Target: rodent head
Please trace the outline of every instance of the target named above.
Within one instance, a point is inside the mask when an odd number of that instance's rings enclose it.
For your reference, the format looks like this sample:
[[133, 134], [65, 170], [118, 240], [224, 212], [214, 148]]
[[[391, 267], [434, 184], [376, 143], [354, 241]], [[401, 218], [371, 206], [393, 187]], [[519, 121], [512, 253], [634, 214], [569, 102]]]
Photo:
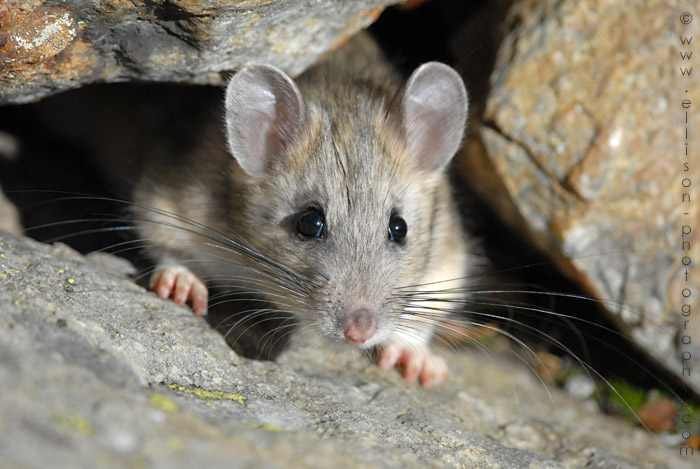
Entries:
[[226, 127], [229, 149], [246, 175], [244, 208], [239, 233], [259, 252], [286, 267], [272, 274], [275, 268], [262, 267], [263, 294], [273, 303], [314, 324], [322, 335], [368, 347], [382, 343], [401, 326], [400, 316], [406, 309], [395, 289], [420, 283], [431, 262], [434, 243], [441, 241], [441, 230], [456, 229], [457, 222], [444, 213], [450, 201], [444, 169], [461, 144], [467, 113], [467, 95], [459, 75], [447, 65], [432, 62], [418, 68], [393, 100], [377, 95], [377, 88], [365, 84], [310, 83], [303, 87], [306, 95], [283, 71], [268, 65], [252, 65], [237, 73], [229, 83], [226, 96]]

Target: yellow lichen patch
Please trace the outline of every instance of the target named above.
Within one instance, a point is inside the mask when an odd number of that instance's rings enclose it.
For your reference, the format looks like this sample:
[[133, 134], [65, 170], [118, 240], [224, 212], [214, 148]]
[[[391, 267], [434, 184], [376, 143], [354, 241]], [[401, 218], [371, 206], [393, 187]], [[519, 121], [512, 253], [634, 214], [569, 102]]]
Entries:
[[59, 270], [58, 268], [58, 273], [61, 274], [65, 273], [65, 270], [61, 268]]
[[143, 456], [139, 455], [133, 455], [129, 458], [128, 462], [128, 466], [132, 469], [146, 469], [150, 466], [149, 465], [146, 461]]
[[84, 437], [89, 436], [93, 433], [93, 428], [91, 422], [87, 419], [79, 415], [61, 411], [56, 417], [57, 430], [60, 432], [70, 431]]
[[168, 446], [170, 450], [175, 451], [183, 451], [184, 449], [184, 442], [181, 437], [176, 436], [172, 436], [168, 441]]
[[173, 412], [171, 413], [179, 412], [179, 408], [176, 403], [167, 397], [157, 393], [152, 393], [149, 399], [149, 403], [153, 406], [167, 412]]
[[246, 397], [239, 394], [229, 393], [221, 391], [214, 391], [192, 388], [188, 388], [178, 385], [172, 384], [168, 386], [171, 390], [195, 395], [199, 398], [205, 400], [232, 400], [237, 402], [242, 405], [245, 405]]
[[252, 424], [251, 427], [254, 428], [261, 428], [268, 431], [275, 432], [280, 432], [285, 430], [281, 427], [277, 425], [273, 424]]
[[73, 278], [69, 278], [68, 277], [67, 282], [72, 285], [73, 284], [75, 283], [75, 279]]
[[7, 279], [8, 277], [9, 276], [5, 273], [0, 273], [0, 278]]

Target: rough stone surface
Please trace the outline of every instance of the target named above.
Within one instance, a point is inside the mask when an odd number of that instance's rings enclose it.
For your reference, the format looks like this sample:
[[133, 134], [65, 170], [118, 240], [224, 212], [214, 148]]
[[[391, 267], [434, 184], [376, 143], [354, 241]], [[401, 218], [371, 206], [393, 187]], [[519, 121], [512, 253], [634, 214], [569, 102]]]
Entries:
[[[534, 243], [551, 254], [561, 268], [598, 298], [629, 336], [676, 374], [682, 373], [681, 351], [700, 357], [700, 343], [681, 344], [682, 336], [700, 337], [700, 322], [692, 319], [684, 330], [681, 289], [700, 290], [700, 276], [695, 273], [686, 281], [684, 274], [681, 228], [685, 222], [695, 226], [700, 214], [695, 190], [682, 187], [682, 179], [700, 168], [700, 154], [696, 151], [685, 154], [685, 116], [681, 100], [700, 101], [700, 89], [695, 81], [683, 76], [678, 68], [691, 65], [678, 55], [683, 48], [678, 36], [693, 33], [679, 22], [680, 12], [690, 9], [697, 20], [698, 14], [689, 2], [663, 1], [617, 3], [598, 0], [518, 1], [509, 14], [510, 29], [504, 41], [491, 82], [492, 89], [485, 116], [486, 125], [482, 133], [491, 162], [500, 179], [497, 186], [485, 189], [485, 193], [502, 194], [505, 187], [508, 196], [488, 199], [512, 226], [529, 235]], [[700, 360], [691, 360], [685, 363], [692, 370], [687, 382], [700, 392]], [[700, 230], [692, 229], [690, 257], [697, 261]], [[690, 137], [700, 135], [700, 119], [694, 118], [687, 124]], [[683, 192], [690, 193], [693, 203], [683, 203]], [[683, 172], [687, 161], [690, 173]]]
[[232, 71], [250, 63], [267, 63], [275, 65], [294, 75], [299, 74], [326, 52], [336, 47], [357, 31], [369, 25], [392, 0], [324, 1], [225, 0], [221, 1], [177, 0], [150, 1], [138, 0], [9, 0], [0, 5], [0, 104], [30, 102], [52, 93], [94, 82], [111, 82], [131, 80], [219, 84], [223, 83], [222, 71]]
[[677, 456], [677, 448], [662, 445], [653, 435], [597, 414], [590, 406], [553, 392], [550, 400], [547, 390], [519, 361], [467, 351], [459, 355], [445, 351], [454, 378], [441, 389], [429, 391], [406, 385], [396, 373], [383, 373], [355, 351], [296, 341], [276, 362], [246, 360], [235, 355], [219, 334], [190, 312], [141, 289], [126, 277], [133, 270], [127, 262], [104, 254], [84, 258], [62, 244], [46, 245], [0, 232], [0, 383], [0, 459], [5, 467], [291, 467], [482, 467], [486, 468], [625, 467], [695, 467]]

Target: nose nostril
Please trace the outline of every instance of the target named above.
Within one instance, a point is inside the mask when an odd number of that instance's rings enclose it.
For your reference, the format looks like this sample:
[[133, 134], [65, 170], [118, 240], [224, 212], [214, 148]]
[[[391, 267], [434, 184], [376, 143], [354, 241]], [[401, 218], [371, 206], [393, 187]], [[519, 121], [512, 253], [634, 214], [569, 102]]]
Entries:
[[349, 315], [345, 322], [344, 334], [347, 339], [356, 344], [363, 344], [375, 334], [376, 330], [376, 324], [373, 315], [369, 310], [361, 309]]

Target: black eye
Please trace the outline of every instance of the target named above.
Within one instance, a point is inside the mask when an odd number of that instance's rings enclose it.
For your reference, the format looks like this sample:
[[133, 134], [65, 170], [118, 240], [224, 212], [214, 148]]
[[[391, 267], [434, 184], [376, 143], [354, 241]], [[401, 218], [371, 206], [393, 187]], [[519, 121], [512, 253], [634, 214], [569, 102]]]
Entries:
[[392, 215], [389, 221], [388, 238], [390, 241], [399, 242], [399, 243], [403, 242], [406, 236], [407, 232], [407, 225], [404, 219], [397, 215]]
[[321, 210], [314, 208], [310, 208], [302, 213], [298, 220], [297, 229], [298, 234], [306, 238], [319, 238], [325, 236], [325, 219]]

